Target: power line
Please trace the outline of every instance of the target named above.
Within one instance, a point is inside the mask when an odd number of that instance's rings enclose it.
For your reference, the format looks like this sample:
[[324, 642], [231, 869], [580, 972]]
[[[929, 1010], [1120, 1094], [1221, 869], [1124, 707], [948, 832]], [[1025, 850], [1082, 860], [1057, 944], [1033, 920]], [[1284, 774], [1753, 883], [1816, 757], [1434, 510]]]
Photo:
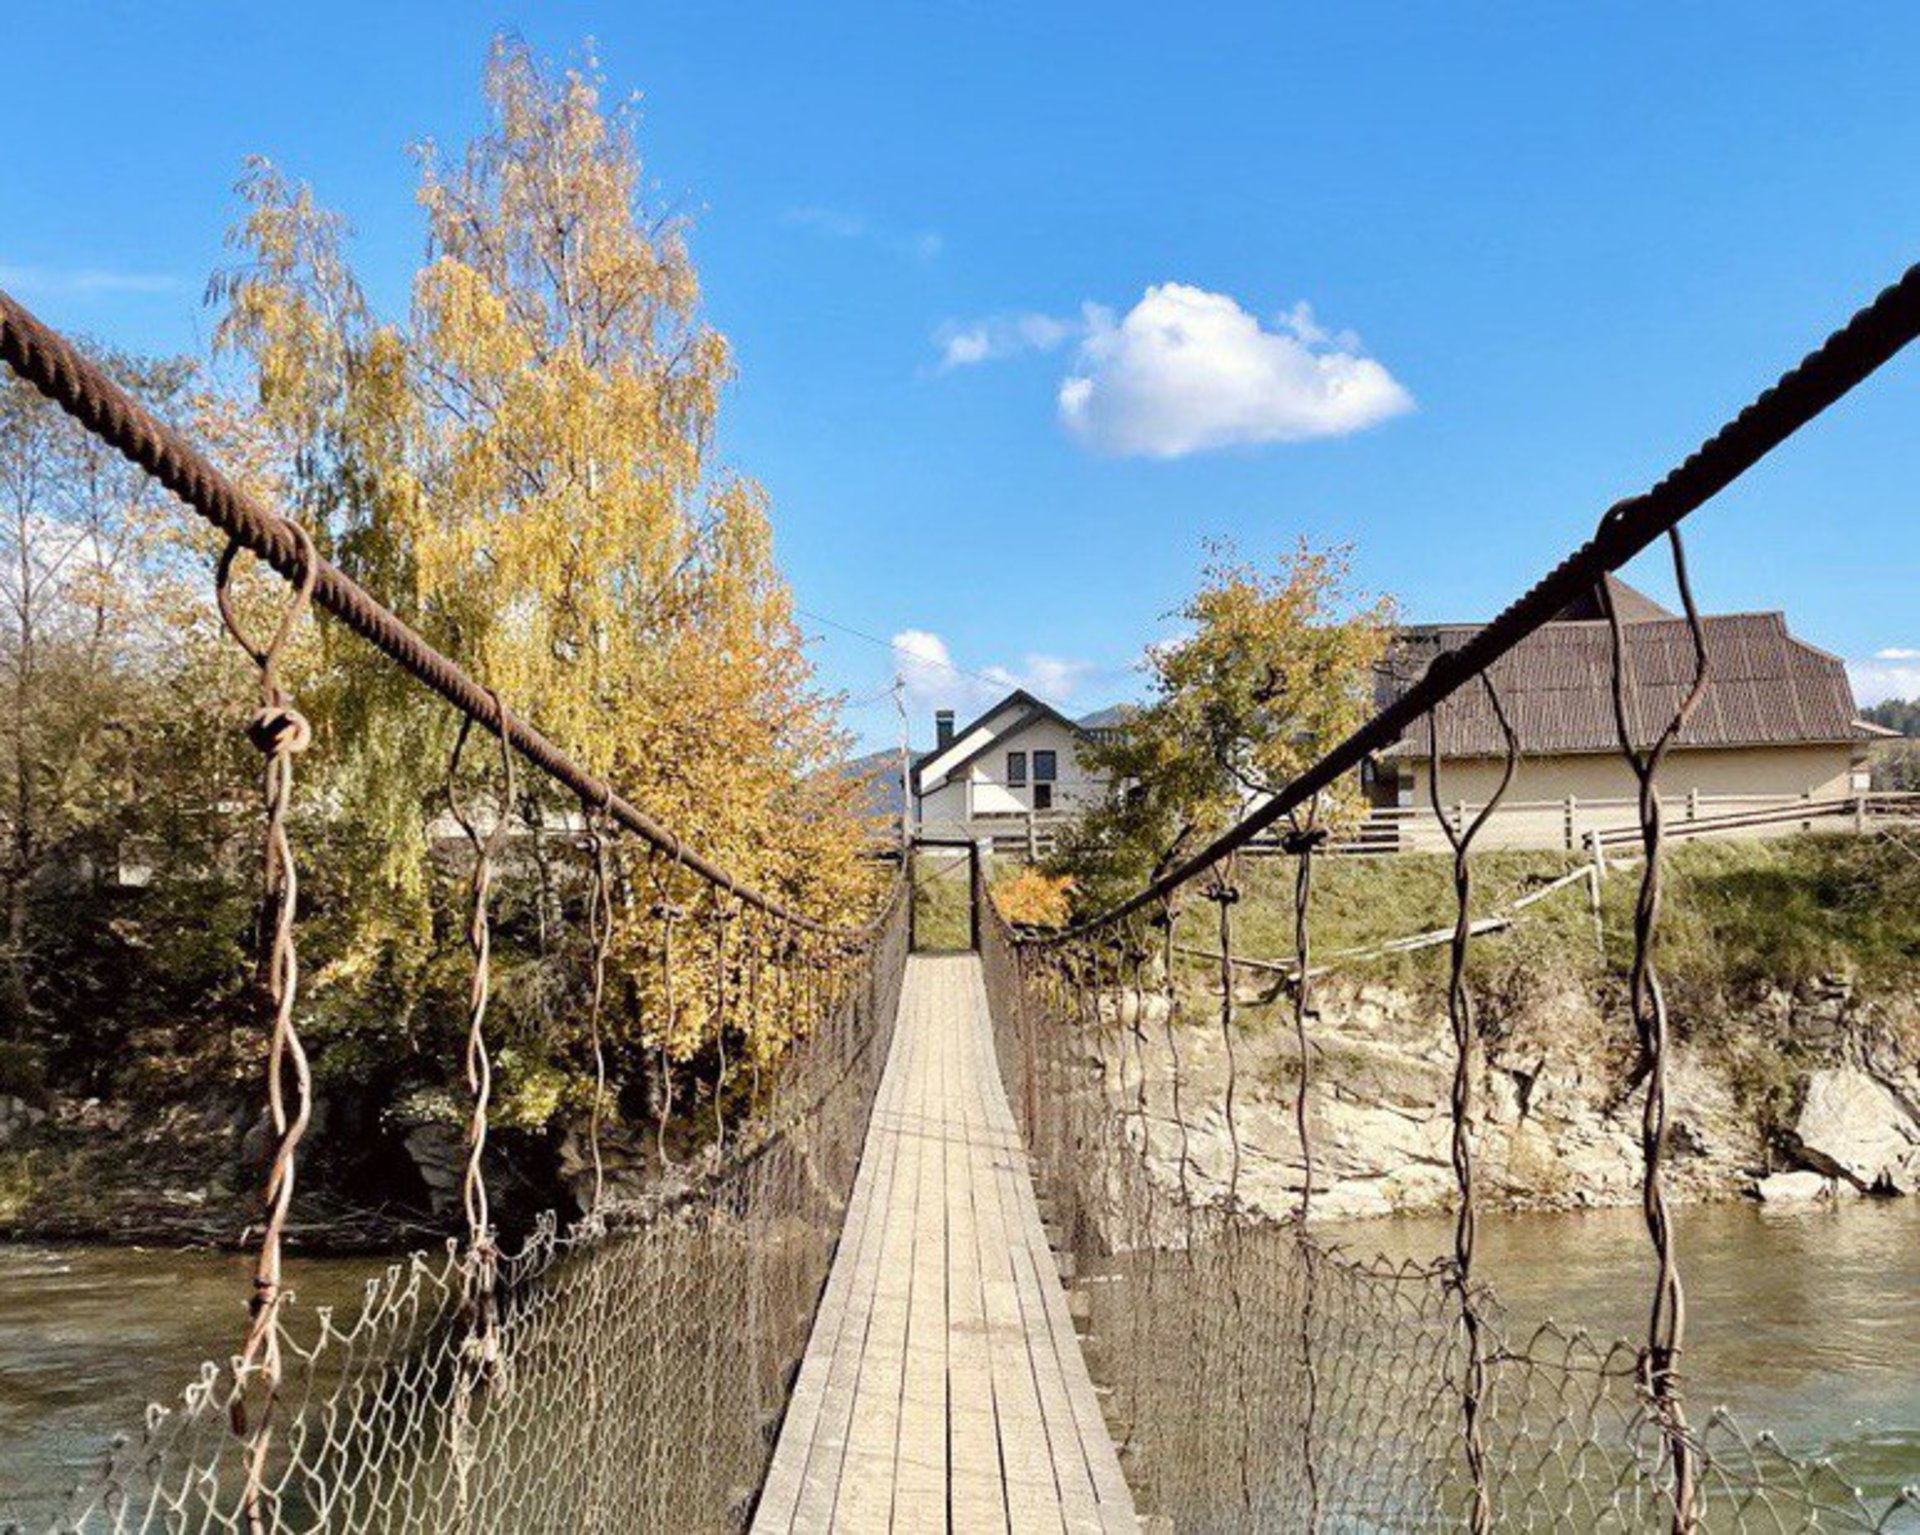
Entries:
[[999, 690], [1009, 690], [1016, 685], [1006, 676], [995, 677], [959, 666], [947, 660], [906, 649], [889, 640], [797, 605], [793, 610], [797, 615], [887, 650], [897, 657], [906, 657], [919, 664], [937, 667]]

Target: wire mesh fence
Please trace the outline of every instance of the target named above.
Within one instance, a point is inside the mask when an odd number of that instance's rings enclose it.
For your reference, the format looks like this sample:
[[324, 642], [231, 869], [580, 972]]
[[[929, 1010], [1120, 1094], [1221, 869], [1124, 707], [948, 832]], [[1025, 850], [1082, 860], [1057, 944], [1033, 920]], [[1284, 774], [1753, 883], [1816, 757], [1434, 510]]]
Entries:
[[[1145, 1075], [1134, 1066], [1151, 1030], [1177, 1061], [1180, 1033], [1195, 1026], [1163, 969], [1144, 987], [1117, 979], [1124, 964], [1109, 935], [1051, 948], [1021, 943], [988, 907], [982, 945], [1002, 1071], [1046, 1200], [1092, 1307], [1086, 1331], [1092, 1370], [1107, 1388], [1125, 1463], [1143, 1513], [1165, 1517], [1176, 1531], [1417, 1531], [1467, 1529], [1475, 1496], [1462, 1406], [1474, 1354], [1463, 1325], [1455, 1264], [1370, 1261], [1228, 1199], [1184, 1152], [1149, 1146]], [[1666, 1433], [1652, 1408], [1638, 1348], [1551, 1325], [1511, 1332], [1494, 1294], [1475, 1287], [1482, 1379], [1477, 1412], [1488, 1528], [1501, 1531], [1641, 1531], [1670, 1529], [1675, 1515]], [[1832, 1464], [1800, 1460], [1718, 1411], [1688, 1429], [1699, 1467], [1694, 1528], [1704, 1531], [1920, 1531], [1920, 1494], [1911, 1489], [1870, 1502]], [[1153, 1106], [1182, 1126], [1222, 1115], [1216, 1101]]]
[[805, 1024], [766, 1114], [735, 1143], [728, 1161], [687, 1191], [651, 1204], [610, 1204], [564, 1232], [549, 1216], [515, 1254], [494, 1260], [464, 1244], [412, 1255], [372, 1281], [354, 1315], [283, 1305], [277, 1319], [286, 1368], [268, 1423], [264, 1496], [247, 1500], [248, 1460], [259, 1435], [235, 1433], [234, 1410], [248, 1397], [247, 1371], [209, 1363], [176, 1403], [151, 1406], [140, 1431], [114, 1444], [54, 1527], [64, 1531], [718, 1531], [744, 1528], [758, 1493], [844, 1215], [891, 1032], [906, 952], [906, 902], [897, 896], [865, 966]]

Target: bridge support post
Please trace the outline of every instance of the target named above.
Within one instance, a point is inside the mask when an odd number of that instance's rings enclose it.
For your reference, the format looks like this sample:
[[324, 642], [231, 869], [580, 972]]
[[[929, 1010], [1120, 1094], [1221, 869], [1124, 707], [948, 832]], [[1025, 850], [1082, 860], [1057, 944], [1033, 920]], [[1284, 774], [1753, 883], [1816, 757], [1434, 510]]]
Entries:
[[974, 952], [979, 952], [981, 945], [981, 904], [988, 898], [984, 875], [985, 869], [981, 845], [977, 840], [969, 847], [969, 947]]

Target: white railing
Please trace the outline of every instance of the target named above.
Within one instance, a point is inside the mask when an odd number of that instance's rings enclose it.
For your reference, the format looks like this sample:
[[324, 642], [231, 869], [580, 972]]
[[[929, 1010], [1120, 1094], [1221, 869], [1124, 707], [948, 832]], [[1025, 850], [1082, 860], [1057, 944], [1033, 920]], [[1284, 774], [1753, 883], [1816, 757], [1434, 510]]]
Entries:
[[[1890, 819], [1920, 818], [1920, 793], [1872, 791], [1819, 799], [1807, 795], [1711, 795], [1695, 792], [1666, 801], [1668, 836], [1682, 838], [1712, 835], [1761, 834], [1815, 827], [1862, 830]], [[1639, 839], [1637, 801], [1630, 798], [1567, 798], [1561, 800], [1504, 802], [1487, 824], [1482, 845], [1489, 848], [1558, 847], [1571, 852], [1592, 846], [1596, 838], [1602, 848], [1630, 845]], [[1376, 807], [1358, 827], [1337, 839], [1332, 850], [1349, 854], [1445, 850], [1446, 840], [1430, 805]], [[1457, 828], [1468, 825], [1482, 807], [1462, 800], [1446, 806], [1447, 820]]]
[[[1669, 838], [1782, 834], [1797, 829], [1864, 830], [1899, 818], [1920, 821], [1920, 792], [1872, 791], [1836, 797], [1689, 794], [1666, 801], [1666, 830]], [[1559, 848], [1574, 851], [1630, 849], [1639, 841], [1637, 800], [1626, 798], [1569, 798], [1504, 802], [1491, 819], [1479, 843], [1485, 849]], [[1358, 826], [1334, 839], [1329, 851], [1345, 855], [1445, 851], [1447, 842], [1430, 806], [1375, 807]], [[995, 855], [1039, 859], [1054, 851], [1061, 829], [1079, 813], [1070, 806], [1041, 811], [977, 813], [954, 833], [986, 845]], [[1481, 806], [1462, 800], [1446, 806], [1447, 818], [1457, 828], [1469, 824]], [[1278, 853], [1278, 838], [1261, 838], [1248, 846], [1252, 854]]]

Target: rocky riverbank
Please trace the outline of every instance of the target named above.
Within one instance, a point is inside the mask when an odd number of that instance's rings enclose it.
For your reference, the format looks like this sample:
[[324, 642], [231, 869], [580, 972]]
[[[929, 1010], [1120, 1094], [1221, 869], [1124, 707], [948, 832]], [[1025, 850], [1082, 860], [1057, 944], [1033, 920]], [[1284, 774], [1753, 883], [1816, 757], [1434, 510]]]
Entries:
[[[1847, 982], [1827, 977], [1794, 993], [1768, 992], [1734, 1015], [1690, 1023], [1675, 1048], [1670, 1077], [1672, 1194], [1680, 1200], [1799, 1199], [1920, 1191], [1920, 1007], [1857, 998]], [[1629, 1024], [1586, 986], [1545, 978], [1518, 1007], [1487, 1013], [1473, 1074], [1473, 1122], [1480, 1193], [1492, 1208], [1559, 1209], [1627, 1204], [1639, 1199], [1641, 1089], [1633, 1083]], [[1454, 1051], [1444, 1009], [1422, 994], [1333, 976], [1319, 983], [1309, 1037], [1307, 1108], [1315, 1171], [1314, 1209], [1329, 1220], [1443, 1209], [1453, 1197], [1449, 1110]], [[1230, 1055], [1217, 1023], [1219, 992], [1198, 986], [1184, 997], [1170, 1038], [1161, 995], [1109, 997], [1108, 1013], [1130, 1027], [1108, 1037], [1109, 1090], [1131, 1105], [1145, 1084], [1151, 1154], [1171, 1182], [1185, 1150], [1190, 1185], [1203, 1194], [1223, 1189], [1235, 1154], [1224, 1110]], [[1238, 996], [1234, 1065], [1240, 1198], [1276, 1216], [1296, 1208], [1304, 1173], [1292, 1104], [1301, 1069], [1288, 1008], [1270, 989], [1248, 985]], [[1174, 1114], [1176, 1072], [1182, 1113]]]
[[[153, 1103], [43, 1093], [32, 1099], [0, 1092], [0, 1236], [50, 1241], [139, 1243], [227, 1248], [251, 1245], [274, 1142], [264, 1110], [234, 1089], [210, 1089], [194, 1100]], [[463, 1229], [464, 1126], [446, 1104], [429, 1103], [410, 1113], [375, 1110], [346, 1083], [323, 1086], [301, 1147], [299, 1193], [287, 1239], [296, 1250], [339, 1253], [387, 1251], [442, 1239]], [[561, 1125], [537, 1134], [497, 1126], [488, 1142], [487, 1177], [504, 1237], [513, 1240], [546, 1211], [568, 1217], [584, 1209], [593, 1180], [586, 1144], [575, 1128]], [[714, 1154], [701, 1138], [704, 1121], [669, 1139], [670, 1164], [662, 1165], [650, 1126], [609, 1131], [602, 1152], [606, 1189], [613, 1198], [636, 1200], [671, 1194], [710, 1170]]]

